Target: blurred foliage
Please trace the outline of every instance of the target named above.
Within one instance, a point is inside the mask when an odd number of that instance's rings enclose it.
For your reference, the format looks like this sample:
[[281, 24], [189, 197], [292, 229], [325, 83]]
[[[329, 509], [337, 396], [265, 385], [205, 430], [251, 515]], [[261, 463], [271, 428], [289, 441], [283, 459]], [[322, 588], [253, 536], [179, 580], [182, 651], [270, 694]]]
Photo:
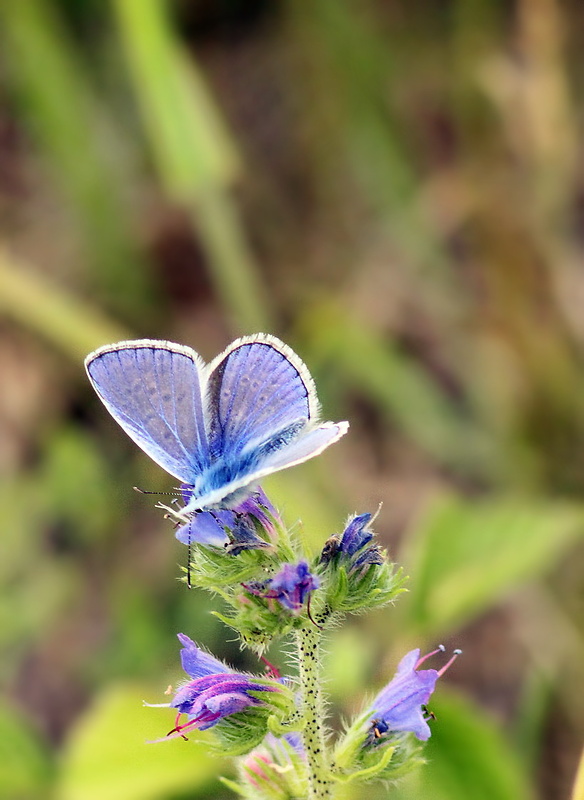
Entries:
[[101, 694], [94, 707], [88, 711], [73, 733], [63, 757], [64, 765], [57, 795], [65, 800], [99, 800], [106, 797], [116, 800], [138, 800], [168, 796], [180, 796], [181, 791], [189, 795], [216, 797], [218, 768], [225, 770], [226, 766], [209, 754], [204, 742], [185, 747], [184, 742], [166, 743], [161, 747], [146, 747], [145, 742], [160, 737], [155, 713], [143, 706], [144, 697], [151, 691], [147, 687], [125, 686], [112, 686]]
[[[112, 426], [84, 379], [80, 361], [91, 348], [126, 337], [156, 336], [191, 344], [209, 359], [236, 335], [266, 328], [286, 339], [303, 357], [315, 376], [327, 418], [350, 418], [351, 435], [323, 458], [271, 479], [266, 487], [290, 524], [314, 551], [352, 514], [384, 505], [376, 523], [379, 533], [410, 574], [409, 594], [392, 610], [351, 622], [330, 645], [330, 689], [338, 718], [358, 710], [361, 694], [385, 683], [406, 648], [434, 644], [443, 637], [465, 651], [436, 697], [428, 766], [386, 796], [555, 800], [569, 796], [584, 740], [583, 512], [584, 463], [583, 180], [581, 160], [584, 10], [571, 0], [451, 0], [440, 2], [208, 0], [31, 0], [0, 3], [0, 455], [0, 650], [0, 794], [10, 800], [122, 797], [140, 800], [228, 797], [215, 776], [228, 769], [197, 744], [146, 745], [173, 725], [165, 710], [142, 709], [141, 700], [160, 701], [166, 685], [179, 679], [175, 633], [182, 630], [237, 666], [258, 671], [258, 663], [224, 635], [208, 598], [177, 583], [186, 557], [166, 524], [131, 487], [168, 489], [171, 483]], [[360, 800], [366, 793], [347, 786], [341, 796]], [[274, 647], [268, 658], [283, 666], [284, 656]], [[582, 797], [582, 767], [573, 798]]]

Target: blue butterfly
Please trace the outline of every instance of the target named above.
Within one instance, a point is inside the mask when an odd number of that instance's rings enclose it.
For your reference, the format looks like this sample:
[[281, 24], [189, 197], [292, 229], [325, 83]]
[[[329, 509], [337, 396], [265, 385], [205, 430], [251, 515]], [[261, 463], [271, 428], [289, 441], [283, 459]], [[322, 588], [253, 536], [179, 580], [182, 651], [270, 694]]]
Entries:
[[238, 339], [208, 365], [192, 348], [168, 342], [145, 339], [106, 345], [88, 355], [85, 364], [90, 381], [109, 412], [131, 438], [162, 468], [186, 485], [187, 504], [181, 513], [185, 515], [202, 510], [232, 508], [242, 501], [265, 476], [303, 462], [317, 455], [347, 432], [349, 423], [318, 422], [319, 405], [313, 380], [301, 359], [285, 344], [271, 335], [261, 333]]

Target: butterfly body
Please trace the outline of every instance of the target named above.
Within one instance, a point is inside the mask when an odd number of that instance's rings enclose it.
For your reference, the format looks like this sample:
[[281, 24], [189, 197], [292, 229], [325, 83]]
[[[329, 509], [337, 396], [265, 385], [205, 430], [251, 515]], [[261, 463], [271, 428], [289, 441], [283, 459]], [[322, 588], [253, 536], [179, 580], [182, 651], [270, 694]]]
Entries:
[[90, 354], [85, 361], [89, 379], [110, 413], [132, 439], [160, 466], [187, 486], [189, 500], [182, 513], [236, 506], [264, 476], [312, 458], [342, 436], [348, 430], [348, 423], [318, 423], [319, 406], [313, 381], [301, 359], [281, 341], [266, 333], [237, 339], [208, 365], [190, 348], [169, 342], [145, 339], [121, 342], [103, 347]]

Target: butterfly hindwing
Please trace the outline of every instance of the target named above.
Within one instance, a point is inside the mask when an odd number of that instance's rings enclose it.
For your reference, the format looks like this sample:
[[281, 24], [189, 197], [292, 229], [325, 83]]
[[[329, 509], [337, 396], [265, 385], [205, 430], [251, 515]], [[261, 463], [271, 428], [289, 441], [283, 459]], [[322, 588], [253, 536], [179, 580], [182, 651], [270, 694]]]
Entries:
[[301, 463], [317, 455], [344, 435], [348, 429], [348, 422], [335, 423], [331, 422], [326, 422], [313, 429], [307, 431], [290, 443], [266, 456], [263, 465], [263, 473], [272, 472]]
[[86, 360], [87, 373], [96, 391], [114, 418], [134, 441], [155, 461], [168, 472], [185, 483], [194, 483], [197, 478], [209, 465], [209, 450], [205, 424], [204, 396], [202, 391], [201, 378], [204, 365], [197, 353], [189, 348], [166, 342], [146, 340], [119, 343], [102, 348], [89, 355]]

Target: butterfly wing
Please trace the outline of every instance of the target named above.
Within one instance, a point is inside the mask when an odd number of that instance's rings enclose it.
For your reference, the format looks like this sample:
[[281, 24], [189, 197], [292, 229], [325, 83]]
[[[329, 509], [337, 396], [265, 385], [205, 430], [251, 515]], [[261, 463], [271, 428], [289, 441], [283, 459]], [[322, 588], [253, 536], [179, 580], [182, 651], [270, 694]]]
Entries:
[[278, 470], [290, 467], [303, 462], [317, 455], [339, 439], [348, 431], [349, 423], [345, 421], [336, 423], [330, 422], [323, 423], [317, 427], [303, 432], [293, 441], [279, 449], [274, 450], [265, 456], [261, 469], [262, 477]]
[[317, 426], [319, 407], [313, 380], [301, 359], [281, 341], [265, 333], [237, 340], [208, 366], [207, 386], [210, 414], [210, 450], [219, 468], [209, 471], [199, 486], [200, 491], [188, 503], [186, 511], [228, 504], [234, 505], [243, 498], [241, 491], [275, 471], [295, 465], [315, 456], [343, 435], [348, 428], [348, 423], [325, 423]]
[[201, 379], [205, 366], [199, 355], [190, 348], [167, 342], [150, 340], [138, 340], [117, 343], [100, 348], [88, 356], [85, 363], [89, 378], [101, 400], [114, 418], [131, 438], [161, 467], [184, 483], [192, 484], [209, 467], [209, 448], [205, 425], [205, 407]]
[[292, 431], [291, 437], [318, 416], [318, 403], [314, 383], [304, 363], [290, 348], [274, 337], [263, 333], [237, 340], [209, 365], [208, 389], [211, 415], [211, 448], [214, 453], [221, 454], [228, 463], [284, 431]]
[[235, 507], [244, 499], [245, 491], [273, 473], [307, 461], [320, 453], [343, 436], [349, 430], [349, 423], [345, 421], [337, 423], [326, 422], [317, 427], [300, 433], [295, 440], [269, 453], [264, 449], [258, 454], [253, 454], [252, 462], [253, 467], [247, 471], [243, 471], [237, 478], [223, 483], [219, 486], [207, 485], [198, 497], [193, 497], [183, 511], [187, 513], [200, 509], [218, 506], [223, 508], [231, 506]]

